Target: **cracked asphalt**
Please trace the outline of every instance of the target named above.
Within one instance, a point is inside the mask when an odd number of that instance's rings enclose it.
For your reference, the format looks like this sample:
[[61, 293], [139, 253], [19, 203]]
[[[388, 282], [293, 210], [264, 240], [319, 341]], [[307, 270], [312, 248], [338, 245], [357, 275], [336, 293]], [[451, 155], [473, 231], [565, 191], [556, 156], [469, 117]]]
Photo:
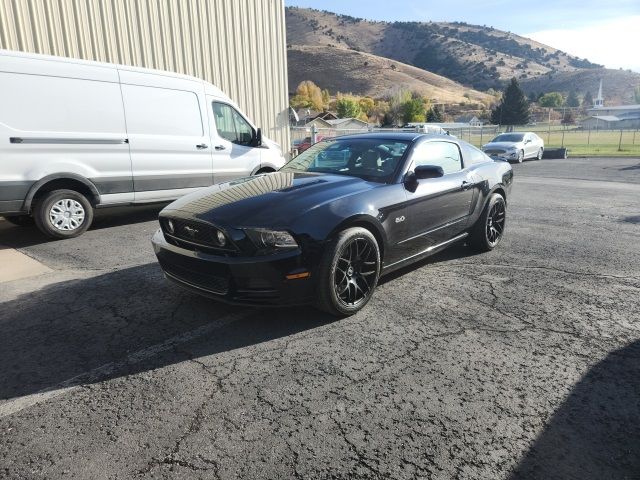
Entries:
[[0, 243], [12, 246], [54, 269], [41, 276], [0, 284], [0, 478], [20, 479], [283, 478], [336, 479], [377, 478], [486, 479], [640, 479], [640, 159], [573, 159], [514, 164], [515, 182], [509, 203], [506, 235], [498, 250], [475, 256], [462, 244], [384, 279], [367, 309], [352, 317], [337, 321], [311, 309], [257, 310], [226, 307], [169, 287], [155, 262], [149, 239], [156, 227], [157, 206], [99, 215], [94, 228], [78, 239], [46, 242], [33, 228], [19, 228], [0, 221]]

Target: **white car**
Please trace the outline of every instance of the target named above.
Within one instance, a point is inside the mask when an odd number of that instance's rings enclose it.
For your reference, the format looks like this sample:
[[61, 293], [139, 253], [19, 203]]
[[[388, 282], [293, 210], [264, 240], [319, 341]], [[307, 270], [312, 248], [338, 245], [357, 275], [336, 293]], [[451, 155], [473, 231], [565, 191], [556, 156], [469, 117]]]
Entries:
[[532, 132], [512, 132], [499, 134], [491, 142], [482, 146], [482, 150], [489, 156], [503, 160], [521, 162], [526, 159], [541, 159], [544, 152], [544, 140]]
[[232, 100], [217, 87], [200, 79], [170, 72], [73, 59], [0, 50], [0, 215], [17, 224], [25, 224], [32, 219], [46, 235], [56, 238], [74, 237], [84, 232], [91, 224], [94, 209], [106, 206], [172, 201], [199, 188], [255, 174], [275, 171], [286, 163], [280, 147], [265, 137]]

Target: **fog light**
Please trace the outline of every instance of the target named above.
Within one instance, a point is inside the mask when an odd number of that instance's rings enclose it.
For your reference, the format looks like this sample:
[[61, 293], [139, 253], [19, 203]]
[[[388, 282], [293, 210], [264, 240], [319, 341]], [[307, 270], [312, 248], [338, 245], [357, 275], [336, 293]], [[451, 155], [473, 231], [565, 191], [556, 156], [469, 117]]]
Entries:
[[220, 246], [224, 246], [226, 243], [226, 238], [223, 232], [219, 230], [218, 230], [216, 235], [217, 239], [218, 242]]
[[174, 233], [175, 229], [174, 225], [171, 219], [168, 219], [166, 223], [166, 226], [169, 233], [172, 234]]

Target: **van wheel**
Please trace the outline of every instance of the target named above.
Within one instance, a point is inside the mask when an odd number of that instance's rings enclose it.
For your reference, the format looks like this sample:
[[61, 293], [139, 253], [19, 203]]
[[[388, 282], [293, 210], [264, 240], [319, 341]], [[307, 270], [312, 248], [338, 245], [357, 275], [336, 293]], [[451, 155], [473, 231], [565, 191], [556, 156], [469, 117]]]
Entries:
[[77, 237], [86, 231], [92, 223], [93, 217], [93, 208], [90, 202], [84, 195], [72, 190], [61, 189], [45, 193], [37, 202], [34, 209], [34, 217], [36, 225], [44, 234], [51, 238], [61, 239]]
[[5, 220], [15, 225], [20, 226], [30, 226], [34, 224], [34, 220], [31, 216], [27, 215], [15, 215], [11, 216], [4, 216]]
[[259, 170], [254, 174], [257, 175], [271, 173], [275, 171], [274, 169], [267, 167], [264, 168]]

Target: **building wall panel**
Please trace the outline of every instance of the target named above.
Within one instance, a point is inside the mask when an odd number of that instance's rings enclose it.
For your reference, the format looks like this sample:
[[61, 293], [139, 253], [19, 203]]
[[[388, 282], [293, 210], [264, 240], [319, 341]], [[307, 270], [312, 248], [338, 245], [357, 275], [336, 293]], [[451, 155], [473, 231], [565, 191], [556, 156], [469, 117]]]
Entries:
[[0, 0], [0, 48], [167, 70], [199, 77], [216, 85], [233, 98], [258, 126], [262, 127], [264, 135], [274, 139], [287, 151], [289, 143], [288, 118], [287, 108], [288, 104], [284, 0]]

